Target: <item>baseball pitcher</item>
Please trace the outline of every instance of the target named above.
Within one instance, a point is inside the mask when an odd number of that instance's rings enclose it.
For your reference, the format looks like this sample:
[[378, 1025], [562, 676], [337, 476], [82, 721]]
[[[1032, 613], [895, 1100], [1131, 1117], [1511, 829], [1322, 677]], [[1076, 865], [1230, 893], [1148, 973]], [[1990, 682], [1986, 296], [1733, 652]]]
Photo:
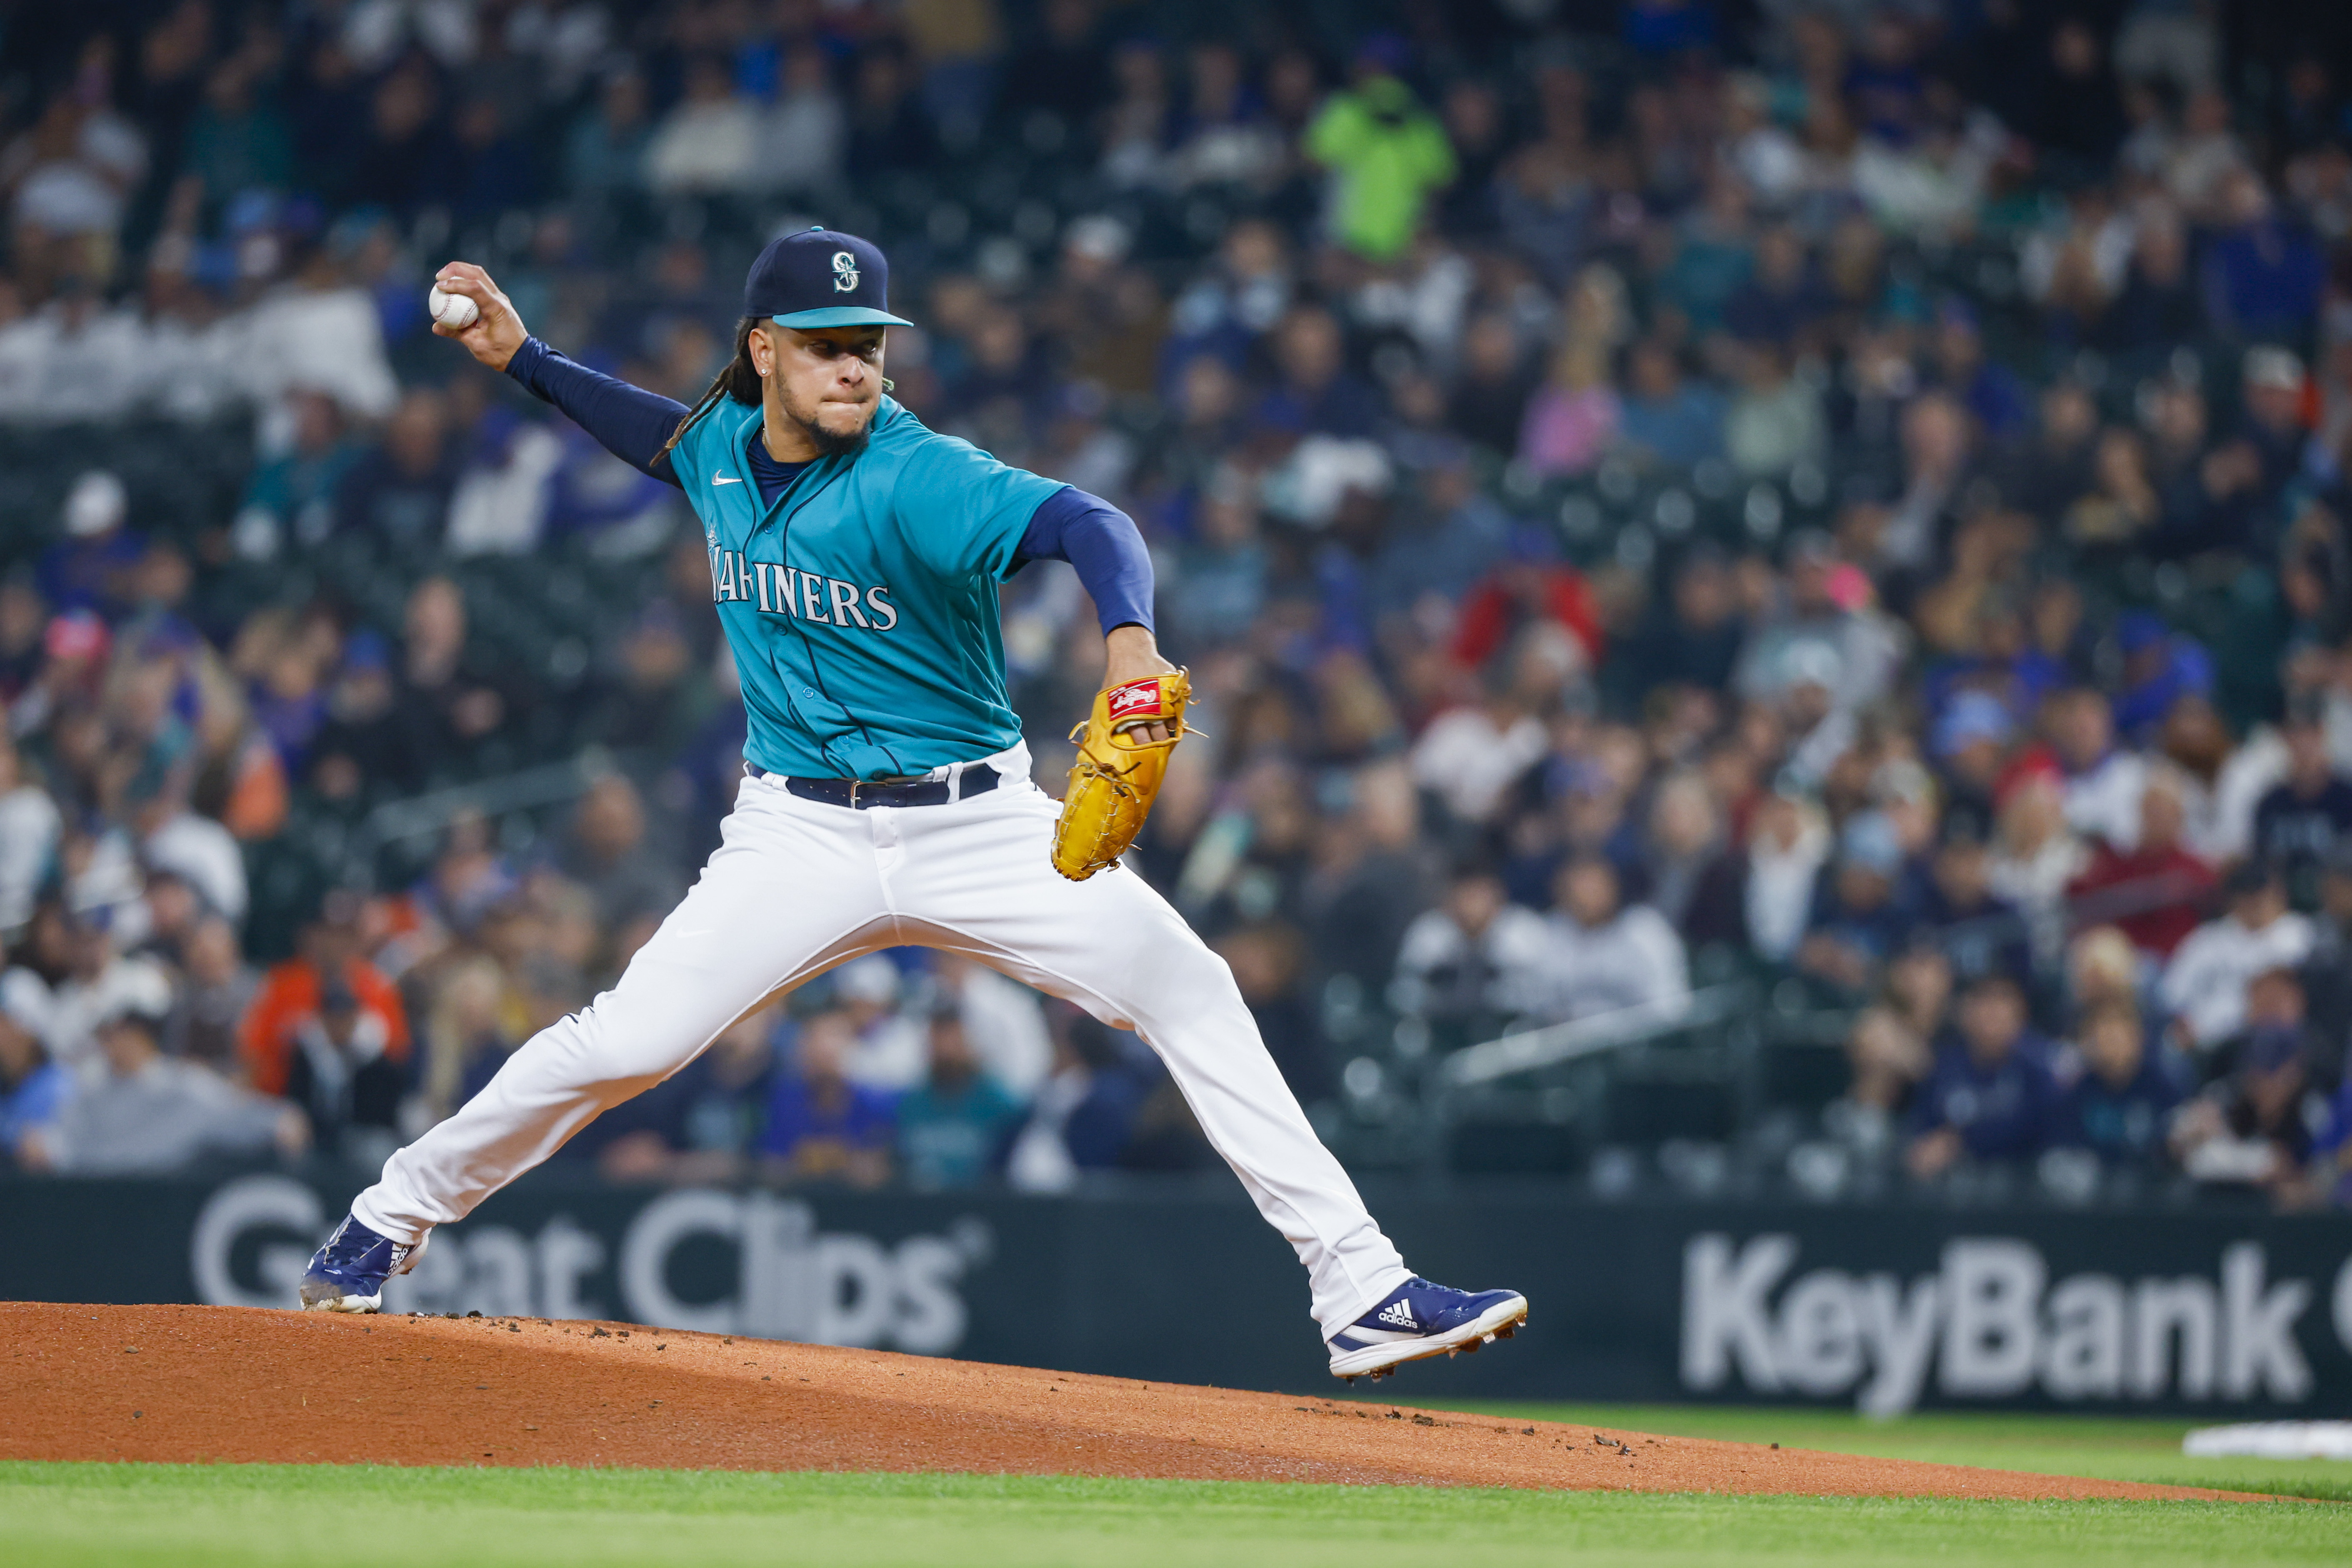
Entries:
[[[912, 942], [961, 952], [1139, 1035], [1162, 1058], [1210, 1141], [1304, 1264], [1333, 1373], [1349, 1379], [1509, 1335], [1528, 1311], [1515, 1291], [1460, 1292], [1412, 1276], [1280, 1077], [1226, 966], [1143, 879], [1118, 864], [1185, 730], [1186, 680], [1157, 650], [1150, 559], [1130, 519], [1096, 497], [1001, 463], [965, 442], [932, 432], [887, 394], [887, 283], [886, 258], [865, 239], [817, 227], [771, 242], [750, 271], [731, 361], [692, 409], [584, 368], [528, 334], [511, 302], [479, 267], [452, 262], [438, 274], [435, 330], [551, 403], [623, 459], [682, 490], [704, 528], [717, 612], [740, 673], [749, 724], [742, 786], [701, 877], [609, 991], [524, 1044], [472, 1101], [394, 1155], [310, 1264], [299, 1291], [307, 1310], [377, 1311], [385, 1279], [412, 1267], [430, 1235], [547, 1158], [595, 1116], [675, 1074], [745, 1013], [860, 953]], [[1107, 635], [1108, 668], [1062, 804], [1037, 790], [1003, 679], [997, 585], [1034, 558], [1067, 560], [1092, 595]]]

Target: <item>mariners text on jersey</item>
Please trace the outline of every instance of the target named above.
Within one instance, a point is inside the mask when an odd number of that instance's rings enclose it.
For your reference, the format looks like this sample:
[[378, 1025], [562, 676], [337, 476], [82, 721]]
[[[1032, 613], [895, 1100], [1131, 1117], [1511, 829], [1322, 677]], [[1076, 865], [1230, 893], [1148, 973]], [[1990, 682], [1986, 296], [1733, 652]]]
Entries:
[[1037, 507], [1064, 486], [1007, 466], [963, 441], [935, 433], [887, 396], [861, 448], [812, 460], [772, 504], [763, 500], [750, 470], [749, 446], [761, 432], [762, 410], [723, 401], [693, 423], [671, 451], [672, 468], [704, 527], [719, 616], [740, 680], [748, 723], [747, 760], [786, 775], [877, 778], [910, 775], [1003, 752], [1022, 738], [1003, 680], [998, 594]]
[[883, 584], [865, 587], [772, 562], [747, 559], [742, 552], [721, 550], [709, 545], [714, 603], [755, 602], [761, 613], [793, 616], [814, 624], [888, 632], [898, 624], [898, 616]]

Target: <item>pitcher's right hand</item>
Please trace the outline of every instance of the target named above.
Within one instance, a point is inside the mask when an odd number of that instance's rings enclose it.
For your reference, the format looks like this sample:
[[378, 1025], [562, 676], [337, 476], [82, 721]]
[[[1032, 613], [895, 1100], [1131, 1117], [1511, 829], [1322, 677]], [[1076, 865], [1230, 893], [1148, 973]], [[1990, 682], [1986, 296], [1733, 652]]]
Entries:
[[475, 300], [479, 314], [475, 321], [463, 328], [453, 330], [437, 321], [432, 326], [435, 334], [459, 341], [479, 363], [502, 373], [529, 335], [511, 302], [483, 268], [469, 263], [455, 261], [446, 264], [436, 276], [434, 284], [445, 293], [463, 295]]

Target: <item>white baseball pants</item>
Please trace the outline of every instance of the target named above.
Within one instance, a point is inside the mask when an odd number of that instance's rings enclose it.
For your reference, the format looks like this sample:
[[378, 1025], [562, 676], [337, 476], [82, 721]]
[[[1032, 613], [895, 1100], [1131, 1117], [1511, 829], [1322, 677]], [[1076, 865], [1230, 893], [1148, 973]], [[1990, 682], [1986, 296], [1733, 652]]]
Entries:
[[1353, 1321], [1409, 1278], [1397, 1250], [1370, 1216], [1347, 1173], [1320, 1142], [1266, 1050], [1228, 969], [1152, 888], [1124, 868], [1070, 883], [1051, 868], [1047, 849], [1059, 805], [1031, 783], [1025, 746], [989, 760], [1003, 778], [992, 792], [936, 806], [850, 809], [798, 798], [776, 778], [746, 778], [703, 875], [606, 993], [521, 1046], [478, 1096], [388, 1160], [381, 1180], [353, 1201], [360, 1222], [395, 1241], [416, 1242], [432, 1226], [461, 1219], [487, 1197], [545, 1160], [592, 1119], [680, 1070], [736, 1019], [773, 996], [868, 951], [908, 943], [958, 951], [1139, 1035], [1162, 1058], [1212, 1144], [1239, 1175], [1265, 1219], [1290, 1241], [1309, 1274], [1313, 1313], [1327, 1338]]

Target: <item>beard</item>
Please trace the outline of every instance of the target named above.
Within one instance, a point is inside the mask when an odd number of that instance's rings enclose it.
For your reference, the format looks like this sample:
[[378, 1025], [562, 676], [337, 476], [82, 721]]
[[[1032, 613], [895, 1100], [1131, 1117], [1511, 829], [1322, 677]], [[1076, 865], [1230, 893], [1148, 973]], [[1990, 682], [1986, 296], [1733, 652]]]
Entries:
[[824, 427], [816, 418], [787, 406], [782, 410], [785, 416], [803, 430], [821, 458], [853, 455], [861, 449], [867, 440], [879, 403], [877, 398], [873, 405], [868, 405], [854, 429], [844, 431]]

